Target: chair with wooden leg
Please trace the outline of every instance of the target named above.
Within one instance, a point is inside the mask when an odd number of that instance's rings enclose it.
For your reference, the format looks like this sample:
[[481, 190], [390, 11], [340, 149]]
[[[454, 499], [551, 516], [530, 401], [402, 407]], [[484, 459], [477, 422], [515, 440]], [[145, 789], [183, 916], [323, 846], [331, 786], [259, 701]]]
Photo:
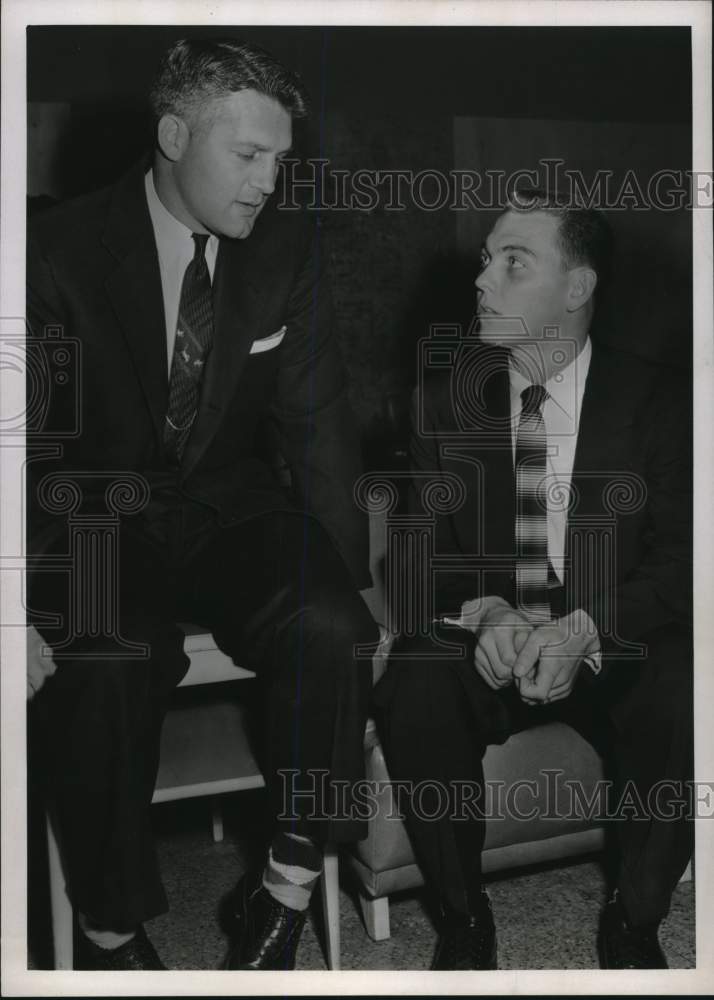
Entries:
[[[210, 797], [213, 839], [217, 842], [223, 840], [223, 822], [220, 796], [227, 793], [263, 787], [265, 783], [256, 763], [248, 741], [242, 709], [235, 698], [216, 698], [202, 704], [183, 705], [178, 703], [167, 714], [162, 733], [160, 762], [153, 802], [158, 803], [190, 798]], [[56, 832], [52, 811], [48, 808], [46, 817], [51, 911], [55, 969], [73, 969], [73, 909], [67, 893], [60, 845]], [[254, 673], [238, 666], [218, 649], [211, 635], [194, 626], [185, 625], [186, 638], [184, 648], [190, 660], [189, 669], [179, 687], [225, 683], [252, 678]], [[339, 894], [336, 850], [328, 844], [325, 855], [322, 883], [322, 896], [327, 943], [327, 961], [329, 969], [339, 969]]]

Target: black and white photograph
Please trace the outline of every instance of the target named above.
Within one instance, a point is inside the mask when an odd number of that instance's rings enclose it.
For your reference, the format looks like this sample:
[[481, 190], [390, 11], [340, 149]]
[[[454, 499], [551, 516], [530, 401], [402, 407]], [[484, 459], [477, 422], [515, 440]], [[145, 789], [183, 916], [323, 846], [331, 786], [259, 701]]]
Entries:
[[714, 355], [712, 285], [711, 5], [707, 2], [382, 3], [6, 2], [3, 13], [1, 374], [2, 980], [5, 995], [163, 995], [711, 992], [714, 982], [714, 761], [711, 714]]

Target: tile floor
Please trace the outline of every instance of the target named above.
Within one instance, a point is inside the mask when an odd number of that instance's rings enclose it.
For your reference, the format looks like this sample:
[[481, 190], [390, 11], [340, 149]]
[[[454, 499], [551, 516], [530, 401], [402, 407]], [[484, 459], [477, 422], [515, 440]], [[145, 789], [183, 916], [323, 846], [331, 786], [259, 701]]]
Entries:
[[[245, 818], [250, 809], [250, 795], [261, 796], [259, 792], [234, 797], [226, 807], [226, 835], [223, 843], [212, 843], [208, 806], [199, 802], [156, 806], [159, 851], [171, 912], [148, 923], [147, 930], [168, 967], [178, 969], [216, 969], [225, 956], [226, 942], [217, 918], [217, 901], [231, 888], [260, 841], [258, 827], [245, 834]], [[596, 936], [599, 912], [605, 898], [605, 883], [596, 858], [578, 863], [494, 879], [489, 884], [499, 935], [499, 968], [504, 969], [597, 969]], [[341, 902], [342, 969], [349, 970], [419, 970], [428, 968], [437, 937], [426, 908], [423, 892], [403, 893], [393, 898], [390, 908], [392, 936], [387, 940], [375, 943], [367, 936], [349, 877], [342, 879]], [[694, 887], [692, 882], [681, 884], [676, 891], [670, 914], [659, 935], [672, 968], [695, 967]], [[321, 944], [319, 909], [311, 914], [298, 954], [298, 969], [323, 970], [326, 966]]]
[[[266, 838], [260, 822], [264, 792], [258, 791], [224, 798], [225, 838], [220, 844], [212, 841], [208, 800], [193, 800], [154, 807], [158, 850], [171, 911], [149, 922], [146, 928], [165, 964], [172, 969], [218, 969], [225, 957], [227, 942], [218, 918], [219, 901], [232, 888], [243, 870], [258, 854]], [[597, 969], [596, 936], [599, 911], [605, 899], [605, 882], [597, 859], [590, 858], [570, 865], [518, 872], [490, 880], [489, 887], [498, 929], [500, 970]], [[392, 937], [379, 943], [371, 940], [364, 929], [354, 887], [344, 864], [341, 893], [342, 969], [347, 970], [424, 970], [429, 966], [436, 938], [423, 892], [402, 893], [392, 898], [390, 908]], [[659, 933], [671, 968], [695, 967], [694, 884], [682, 883], [675, 892], [670, 914]], [[36, 862], [30, 869], [30, 968], [51, 968], [50, 934], [46, 874]], [[300, 946], [297, 968], [308, 970], [325, 970], [319, 906], [313, 908]]]

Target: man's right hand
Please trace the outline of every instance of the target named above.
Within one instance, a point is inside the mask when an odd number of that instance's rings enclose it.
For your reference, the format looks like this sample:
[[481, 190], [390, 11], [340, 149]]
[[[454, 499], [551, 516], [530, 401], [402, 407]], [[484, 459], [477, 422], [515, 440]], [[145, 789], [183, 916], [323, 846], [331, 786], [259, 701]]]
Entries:
[[501, 597], [487, 597], [464, 603], [459, 625], [474, 632], [478, 636], [474, 657], [476, 670], [485, 682], [493, 689], [498, 689], [513, 682], [513, 666], [532, 629], [528, 620]]
[[526, 641], [532, 627], [522, 615], [510, 606], [499, 606], [488, 611], [483, 617], [474, 656], [476, 670], [485, 682], [493, 689], [499, 689], [513, 682], [513, 670], [518, 654]]

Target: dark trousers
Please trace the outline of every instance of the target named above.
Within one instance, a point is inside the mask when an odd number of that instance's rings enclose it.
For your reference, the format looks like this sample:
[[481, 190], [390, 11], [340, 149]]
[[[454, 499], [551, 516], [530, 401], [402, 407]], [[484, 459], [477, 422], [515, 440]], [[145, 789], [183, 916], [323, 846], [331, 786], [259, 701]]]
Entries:
[[[270, 513], [221, 529], [179, 507], [153, 520], [140, 517], [125, 521], [119, 534], [119, 587], [115, 595], [100, 584], [98, 594], [84, 580], [81, 601], [115, 600], [121, 641], [146, 645], [146, 658], [127, 657], [120, 645], [109, 656], [106, 637], [83, 634], [57, 653], [58, 670], [40, 697], [47, 749], [47, 775], [54, 795], [73, 905], [101, 925], [121, 930], [153, 917], [167, 908], [151, 835], [149, 808], [157, 774], [161, 728], [171, 694], [189, 667], [177, 621], [194, 621], [212, 631], [218, 645], [241, 665], [257, 672], [263, 696], [261, 720], [264, 773], [274, 816], [285, 815], [282, 826], [322, 841], [355, 839], [366, 832], [358, 822], [328, 820], [335, 813], [321, 795], [322, 783], [309, 772], [329, 772], [331, 778], [352, 782], [364, 776], [363, 740], [371, 686], [371, 662], [354, 656], [354, 645], [377, 642], [377, 629], [344, 564], [324, 530], [314, 519], [291, 513]], [[30, 591], [30, 609], [68, 615], [72, 574], [39, 572]], [[59, 646], [68, 628], [39, 628], [49, 645]], [[315, 795], [287, 796], [292, 788], [315, 791]]]
[[[671, 894], [687, 864], [693, 848], [693, 825], [676, 801], [692, 779], [692, 648], [683, 629], [667, 626], [646, 637], [647, 659], [613, 663], [602, 679], [589, 676], [582, 666], [575, 689], [567, 699], [543, 706], [525, 706], [513, 685], [495, 692], [478, 675], [473, 664], [474, 637], [458, 629], [438, 629], [440, 640], [454, 643], [456, 631], [466, 647], [462, 658], [445, 660], [430, 638], [402, 639], [395, 647], [389, 667], [375, 691], [385, 754], [391, 778], [412, 787], [423, 781], [417, 808], [407, 792], [399, 797], [413, 848], [428, 883], [457, 910], [467, 912], [481, 882], [481, 856], [485, 835], [485, 818], [457, 808], [458, 783], [476, 782], [475, 802], [484, 802], [483, 756], [489, 744], [501, 744], [513, 733], [548, 721], [563, 720], [578, 730], [604, 757], [609, 778], [613, 780], [611, 804], [628, 789], [636, 806], [613, 823], [619, 849], [617, 883], [630, 920], [639, 925], [662, 919], [668, 912]], [[673, 783], [657, 792], [657, 808], [644, 819], [636, 805], [653, 801], [651, 790], [661, 780]], [[445, 809], [443, 795], [448, 795], [454, 809]]]

